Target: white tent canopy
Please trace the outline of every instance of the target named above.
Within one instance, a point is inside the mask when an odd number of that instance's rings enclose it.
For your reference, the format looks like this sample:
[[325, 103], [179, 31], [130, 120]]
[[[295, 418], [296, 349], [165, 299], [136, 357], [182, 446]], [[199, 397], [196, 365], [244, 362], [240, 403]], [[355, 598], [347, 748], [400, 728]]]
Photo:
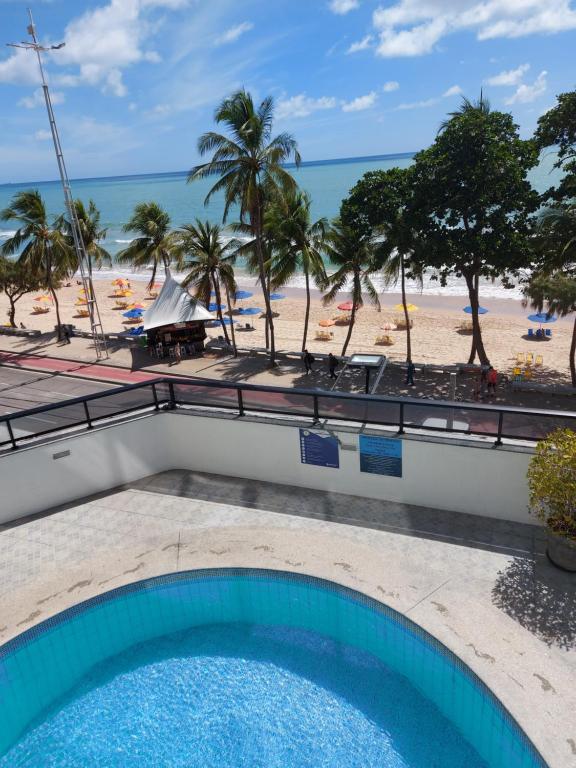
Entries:
[[164, 326], [180, 323], [199, 321], [208, 321], [216, 319], [197, 299], [193, 297], [177, 282], [171, 276], [167, 270], [166, 280], [156, 300], [144, 314], [143, 320], [145, 331]]

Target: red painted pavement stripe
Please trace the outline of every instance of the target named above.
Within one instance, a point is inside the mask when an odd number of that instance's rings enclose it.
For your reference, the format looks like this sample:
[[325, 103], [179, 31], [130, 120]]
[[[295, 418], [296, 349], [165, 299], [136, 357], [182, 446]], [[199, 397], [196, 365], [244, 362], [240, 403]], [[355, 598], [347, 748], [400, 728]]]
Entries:
[[16, 367], [32, 368], [36, 370], [50, 372], [65, 373], [92, 378], [104, 378], [122, 383], [139, 383], [160, 378], [157, 374], [134, 371], [98, 364], [80, 363], [73, 361], [58, 358], [34, 356], [16, 353], [6, 353], [0, 352], [0, 363], [7, 363]]

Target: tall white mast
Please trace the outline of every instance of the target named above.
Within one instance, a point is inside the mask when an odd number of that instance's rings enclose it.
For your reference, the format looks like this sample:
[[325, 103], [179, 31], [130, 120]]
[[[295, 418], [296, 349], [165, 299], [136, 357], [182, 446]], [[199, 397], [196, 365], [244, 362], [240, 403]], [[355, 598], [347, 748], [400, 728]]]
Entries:
[[41, 46], [38, 42], [35, 27], [30, 9], [28, 9], [30, 23], [26, 30], [34, 42], [23, 42], [19, 44], [7, 44], [13, 47], [36, 51], [42, 83], [42, 87], [61, 181], [73, 239], [74, 247], [77, 256], [78, 266], [86, 299], [95, 351], [99, 359], [108, 357], [108, 353], [95, 292], [93, 286], [90, 261], [87, 255], [80, 228], [56, 123], [49, 90], [42, 64], [41, 51], [57, 50], [63, 47], [64, 43], [53, 45], [49, 48]]

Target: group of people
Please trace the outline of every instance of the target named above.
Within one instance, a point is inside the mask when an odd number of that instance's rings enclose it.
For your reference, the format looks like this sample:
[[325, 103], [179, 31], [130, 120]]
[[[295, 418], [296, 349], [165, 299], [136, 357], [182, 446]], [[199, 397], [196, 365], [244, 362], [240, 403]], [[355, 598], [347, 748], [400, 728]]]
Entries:
[[[333, 379], [337, 378], [336, 370], [340, 362], [338, 358], [330, 352], [327, 359], [327, 363], [329, 374], [329, 378]], [[306, 376], [312, 372], [315, 359], [311, 353], [305, 348], [303, 355], [303, 360]]]

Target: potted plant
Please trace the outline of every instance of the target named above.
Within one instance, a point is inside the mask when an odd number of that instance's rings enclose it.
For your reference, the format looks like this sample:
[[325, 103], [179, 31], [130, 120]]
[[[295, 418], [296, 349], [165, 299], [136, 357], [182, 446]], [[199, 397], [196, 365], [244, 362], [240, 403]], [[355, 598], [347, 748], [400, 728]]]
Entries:
[[559, 567], [567, 571], [576, 572], [576, 432], [569, 429], [557, 429], [538, 445], [530, 464], [529, 475], [530, 509], [547, 525], [548, 539], [547, 553], [550, 560]]

